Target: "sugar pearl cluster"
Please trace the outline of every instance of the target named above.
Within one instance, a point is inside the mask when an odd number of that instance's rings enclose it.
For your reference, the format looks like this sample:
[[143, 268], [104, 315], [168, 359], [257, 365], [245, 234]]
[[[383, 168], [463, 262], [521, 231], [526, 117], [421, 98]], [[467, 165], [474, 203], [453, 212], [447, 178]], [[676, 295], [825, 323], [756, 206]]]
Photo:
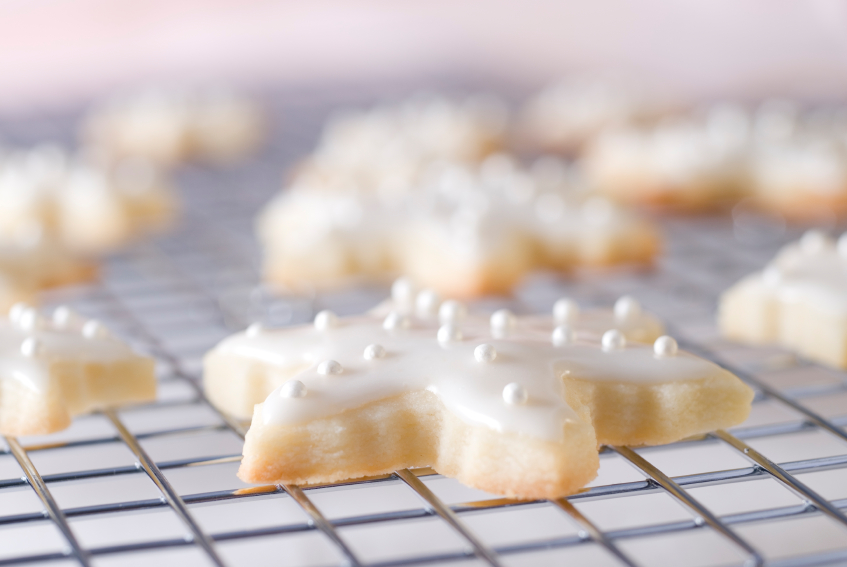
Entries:
[[[36, 308], [20, 301], [10, 308], [8, 315], [9, 322], [18, 330], [31, 335], [40, 331], [55, 331], [73, 333], [78, 333], [83, 337], [91, 340], [111, 338], [111, 334], [107, 327], [95, 319], [86, 319], [67, 306], [62, 305], [56, 308], [49, 319], [41, 315]], [[35, 336], [27, 336], [21, 343], [19, 351], [24, 357], [33, 358], [45, 354], [44, 344]]]

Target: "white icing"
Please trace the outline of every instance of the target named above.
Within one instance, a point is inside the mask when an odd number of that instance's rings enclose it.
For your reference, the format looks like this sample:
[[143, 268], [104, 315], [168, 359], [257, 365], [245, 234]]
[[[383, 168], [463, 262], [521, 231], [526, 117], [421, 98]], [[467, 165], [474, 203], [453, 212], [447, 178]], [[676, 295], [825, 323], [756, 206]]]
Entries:
[[788, 245], [761, 271], [746, 278], [747, 285], [755, 286], [761, 294], [784, 303], [802, 303], [813, 309], [826, 313], [843, 317], [847, 316], [847, 255], [841, 253], [843, 235], [837, 244], [824, 233], [817, 231], [809, 231], [797, 242]]
[[[672, 357], [655, 357], [653, 346], [616, 340], [616, 348], [606, 353], [597, 340], [573, 340], [554, 347], [551, 341], [552, 318], [544, 329], [537, 318], [516, 318], [515, 330], [504, 338], [490, 338], [489, 319], [470, 314], [462, 324], [463, 341], [456, 337], [456, 324], [442, 325], [437, 334], [453, 334], [452, 340], [436, 340], [436, 321], [414, 318], [410, 328], [390, 333], [383, 328], [380, 318], [370, 316], [339, 320], [338, 326], [320, 331], [311, 326], [267, 331], [257, 336], [234, 335], [217, 346], [215, 351], [264, 364], [289, 377], [289, 382], [269, 395], [263, 406], [265, 424], [295, 424], [337, 414], [377, 400], [412, 391], [427, 390], [437, 395], [453, 414], [471, 424], [548, 439], [560, 439], [565, 421], [579, 418], [565, 401], [563, 376], [591, 380], [650, 384], [699, 379], [726, 372], [711, 363], [682, 352]], [[292, 381], [300, 381], [308, 395], [294, 399], [288, 390]], [[336, 364], [344, 369], [341, 375], [326, 372], [326, 367]], [[386, 355], [382, 358], [368, 356], [379, 345]]]

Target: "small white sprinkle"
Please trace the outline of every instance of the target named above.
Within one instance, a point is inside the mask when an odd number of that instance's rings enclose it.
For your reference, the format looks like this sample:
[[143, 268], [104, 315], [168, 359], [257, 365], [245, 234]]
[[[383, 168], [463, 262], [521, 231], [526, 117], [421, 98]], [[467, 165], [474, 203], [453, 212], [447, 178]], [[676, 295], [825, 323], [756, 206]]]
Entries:
[[517, 383], [511, 383], [503, 388], [502, 396], [505, 402], [510, 405], [520, 405], [525, 403], [528, 399], [528, 393], [524, 387]]
[[439, 307], [441, 303], [441, 299], [439, 294], [433, 290], [429, 289], [425, 289], [418, 293], [415, 303], [417, 316], [426, 319], [433, 318], [437, 315]]
[[678, 351], [678, 346], [677, 342], [674, 338], [665, 335], [656, 339], [654, 343], [654, 352], [657, 357], [665, 358], [666, 357], [672, 357], [676, 355]]
[[329, 310], [322, 310], [314, 317], [314, 325], [316, 329], [323, 331], [338, 326], [338, 318], [336, 314]]
[[463, 337], [461, 330], [455, 325], [451, 323], [447, 323], [440, 327], [437, 333], [437, 338], [438, 342], [443, 343], [461, 341]]
[[573, 343], [575, 340], [575, 334], [572, 328], [566, 325], [559, 325], [553, 330], [551, 338], [553, 346], [558, 347]]
[[813, 229], [805, 232], [799, 242], [800, 249], [804, 254], [811, 255], [819, 254], [827, 248], [830, 244], [830, 237], [824, 232], [817, 229]]
[[366, 360], [382, 359], [386, 356], [386, 352], [383, 346], [378, 344], [369, 344], [365, 349], [363, 355]]
[[474, 350], [474, 356], [477, 361], [483, 363], [488, 363], [492, 362], [496, 359], [497, 355], [497, 351], [493, 345], [484, 343], [477, 346]]
[[554, 321], [557, 325], [568, 324], [573, 325], [578, 319], [580, 310], [578, 305], [574, 300], [567, 298], [561, 298], [554, 303], [553, 312]]
[[37, 339], [33, 337], [29, 337], [22, 342], [20, 349], [21, 354], [27, 357], [35, 357], [39, 355], [42, 350], [42, 346], [41, 342]]
[[101, 338], [106, 338], [109, 334], [108, 330], [100, 321], [93, 319], [86, 322], [82, 327], [82, 335], [86, 338], [90, 339]]
[[285, 398], [301, 398], [307, 396], [307, 389], [303, 382], [296, 380], [289, 380], [282, 385], [280, 389], [280, 397]]
[[328, 375], [341, 374], [343, 371], [341, 364], [334, 360], [325, 360], [318, 364], [317, 371], [320, 375]]
[[383, 328], [388, 331], [395, 331], [409, 328], [411, 324], [409, 317], [398, 312], [391, 312], [385, 319], [383, 323]]
[[35, 308], [29, 307], [22, 310], [18, 316], [16, 321], [17, 325], [21, 330], [28, 331], [34, 331], [43, 328], [43, 319]]
[[415, 299], [415, 287], [412, 281], [406, 277], [401, 277], [394, 281], [391, 288], [391, 296], [393, 301], [397, 307], [406, 310], [411, 308]]
[[20, 318], [20, 317], [26, 310], [31, 309], [31, 306], [24, 302], [17, 302], [13, 304], [9, 310], [8, 314], [10, 321], [14, 324], [16, 324]]
[[614, 313], [615, 319], [619, 322], [623, 322], [632, 321], [641, 315], [642, 309], [640, 303], [634, 298], [630, 296], [621, 296], [616, 302], [614, 306]]
[[491, 315], [490, 324], [492, 335], [496, 338], [502, 338], [508, 335], [515, 326], [516, 324], [516, 318], [510, 310], [506, 309], [501, 309], [496, 311]]
[[461, 302], [454, 300], [447, 300], [440, 305], [439, 312], [439, 320], [441, 324], [452, 323], [458, 323], [466, 317], [467, 313], [467, 307]]
[[847, 232], [844, 232], [839, 238], [837, 242], [837, 248], [838, 252], [842, 259], [847, 260]]
[[52, 316], [53, 325], [57, 328], [67, 328], [71, 326], [73, 322], [79, 319], [79, 315], [72, 309], [66, 305], [62, 305], [55, 309]]
[[264, 331], [264, 327], [261, 322], [252, 323], [246, 330], [244, 334], [248, 337], [256, 337], [260, 335]]
[[618, 329], [613, 329], [605, 332], [602, 337], [602, 349], [607, 352], [609, 351], [622, 349], [626, 347], [626, 338]]

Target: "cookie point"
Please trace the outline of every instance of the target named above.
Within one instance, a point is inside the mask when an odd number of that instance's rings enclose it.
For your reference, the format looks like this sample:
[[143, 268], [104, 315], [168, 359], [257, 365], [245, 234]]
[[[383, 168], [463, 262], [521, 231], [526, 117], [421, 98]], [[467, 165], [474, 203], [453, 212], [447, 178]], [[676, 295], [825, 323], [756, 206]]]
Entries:
[[259, 335], [264, 331], [264, 325], [260, 322], [253, 322], [245, 331], [246, 337], [255, 337]]
[[467, 313], [467, 308], [464, 303], [454, 300], [447, 300], [440, 305], [439, 312], [439, 320], [441, 324], [452, 323], [457, 323], [466, 317]]
[[371, 360], [385, 358], [386, 352], [383, 346], [378, 344], [369, 344], [365, 349], [363, 355], [366, 360]]
[[338, 318], [336, 314], [329, 310], [322, 310], [314, 317], [314, 325], [317, 330], [326, 330], [338, 326]]
[[657, 357], [672, 357], [676, 355], [678, 351], [678, 345], [676, 340], [672, 337], [665, 335], [666, 336], [661, 336], [654, 341], [654, 352]]
[[622, 332], [616, 329], [612, 329], [605, 332], [602, 337], [602, 347], [604, 351], [609, 352], [609, 351], [622, 349], [626, 347], [626, 339]]
[[830, 238], [824, 231], [817, 229], [812, 229], [805, 232], [802, 236], [799, 242], [800, 249], [802, 253], [811, 255], [821, 253], [830, 243]]
[[397, 312], [391, 312], [385, 319], [383, 323], [383, 328], [388, 331], [395, 331], [409, 328], [411, 324], [409, 317]]
[[433, 290], [429, 289], [425, 289], [417, 294], [415, 302], [415, 310], [418, 317], [425, 318], [434, 318], [438, 313], [439, 307], [441, 303], [441, 299], [439, 294]]
[[443, 343], [461, 341], [463, 337], [461, 330], [454, 323], [447, 323], [440, 327], [437, 333], [437, 338], [438, 342]]
[[505, 402], [510, 405], [520, 405], [525, 403], [528, 399], [528, 393], [524, 387], [517, 383], [511, 383], [503, 388], [502, 396]]
[[575, 340], [575, 334], [572, 328], [566, 325], [558, 325], [553, 331], [551, 336], [552, 344], [557, 347], [573, 343]]
[[334, 375], [341, 374], [343, 371], [341, 364], [334, 360], [325, 360], [318, 364], [317, 372], [322, 375]]
[[485, 343], [477, 346], [474, 350], [474, 356], [477, 362], [486, 363], [493, 362], [497, 356], [497, 352], [494, 346], [490, 344]]
[[619, 298], [614, 305], [614, 311], [615, 319], [620, 322], [631, 321], [641, 315], [642, 309], [640, 304], [634, 297], [626, 295]]
[[572, 324], [576, 322], [579, 316], [579, 305], [573, 300], [569, 298], [561, 298], [556, 301], [553, 307], [553, 312], [554, 322], [557, 324]]
[[108, 337], [109, 333], [108, 329], [99, 321], [95, 319], [91, 319], [82, 326], [82, 335], [86, 338], [91, 339]]
[[42, 346], [41, 342], [37, 339], [33, 337], [29, 337], [22, 342], [20, 349], [21, 355], [28, 357], [35, 357], [40, 354], [42, 350]]
[[296, 380], [290, 380], [285, 382], [280, 389], [280, 397], [287, 398], [301, 398], [307, 396], [307, 389], [303, 382]]
[[491, 315], [490, 324], [492, 335], [499, 338], [508, 335], [509, 331], [515, 326], [516, 322], [515, 316], [509, 309], [501, 309], [496, 311]]

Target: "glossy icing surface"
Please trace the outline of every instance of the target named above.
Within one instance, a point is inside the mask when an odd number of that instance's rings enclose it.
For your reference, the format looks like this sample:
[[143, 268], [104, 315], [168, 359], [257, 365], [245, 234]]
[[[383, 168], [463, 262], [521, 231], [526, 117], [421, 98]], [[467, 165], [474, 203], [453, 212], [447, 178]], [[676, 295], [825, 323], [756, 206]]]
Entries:
[[[264, 424], [292, 425], [338, 414], [377, 400], [412, 391], [428, 390], [436, 394], [453, 414], [471, 424], [553, 440], [560, 439], [565, 421], [579, 418], [565, 400], [563, 377], [637, 384], [653, 384], [706, 378], [727, 372], [715, 365], [681, 351], [664, 356], [655, 355], [653, 345], [623, 341], [626, 345], [603, 350], [597, 336], [582, 330], [577, 341], [556, 347], [551, 338], [554, 327], [552, 317], [516, 318], [508, 334], [493, 333], [488, 318], [470, 314], [460, 322], [442, 324], [435, 320], [409, 316], [409, 326], [385, 328], [382, 317], [374, 315], [339, 320], [337, 325], [329, 328], [303, 327], [266, 331], [248, 336], [244, 332], [230, 337], [216, 347], [216, 352], [266, 364], [285, 375], [288, 381], [271, 393], [263, 403]], [[449, 326], [459, 334], [442, 332]], [[375, 349], [383, 356], [369, 356]], [[335, 372], [322, 372], [331, 366]]]

